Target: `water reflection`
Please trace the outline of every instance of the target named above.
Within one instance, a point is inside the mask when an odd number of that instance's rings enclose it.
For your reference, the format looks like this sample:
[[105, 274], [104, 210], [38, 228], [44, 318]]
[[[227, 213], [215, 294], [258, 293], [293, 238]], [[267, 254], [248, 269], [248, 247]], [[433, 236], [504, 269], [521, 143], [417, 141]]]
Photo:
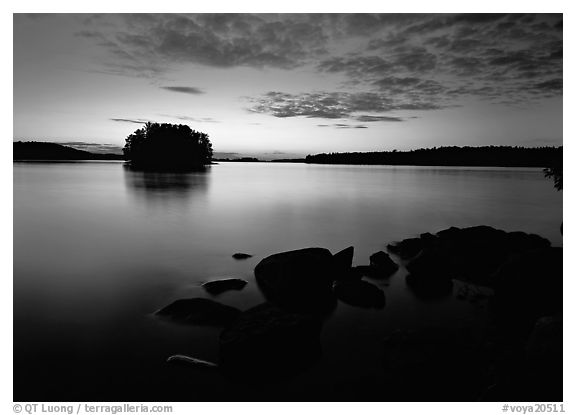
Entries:
[[201, 193], [205, 193], [208, 187], [210, 172], [210, 167], [195, 171], [175, 172], [146, 171], [134, 169], [128, 165], [124, 165], [124, 178], [127, 189], [138, 198], [143, 198], [146, 202], [171, 201], [186, 201], [194, 194]]

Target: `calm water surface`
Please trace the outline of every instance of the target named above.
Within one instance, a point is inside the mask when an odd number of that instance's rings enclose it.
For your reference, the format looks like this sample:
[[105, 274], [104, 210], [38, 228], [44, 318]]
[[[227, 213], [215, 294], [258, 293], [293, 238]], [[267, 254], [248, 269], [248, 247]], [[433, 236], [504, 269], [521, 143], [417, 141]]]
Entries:
[[[118, 162], [77, 162], [73, 163], [14, 163], [14, 399], [18, 401], [66, 400], [227, 400], [227, 393], [237, 387], [216, 374], [202, 373], [164, 363], [167, 356], [180, 353], [217, 361], [218, 329], [182, 327], [155, 319], [151, 313], [174, 300], [185, 297], [207, 297], [198, 284], [210, 279], [235, 275], [250, 281], [244, 291], [221, 294], [217, 300], [244, 309], [263, 302], [251, 272], [260, 259], [276, 252], [312, 246], [326, 247], [333, 252], [354, 245], [356, 265], [367, 264], [369, 256], [393, 241], [454, 226], [489, 225], [509, 231], [520, 230], [545, 236], [555, 245], [561, 245], [562, 196], [538, 169], [351, 166], [257, 163], [223, 163], [210, 167], [206, 173], [170, 174], [132, 172]], [[340, 303], [322, 330], [323, 357], [316, 366], [289, 383], [289, 399], [305, 395], [305, 390], [316, 389], [316, 399], [337, 399], [338, 390], [370, 374], [382, 340], [394, 330], [472, 324], [484, 316], [480, 307], [450, 298], [429, 303], [416, 299], [405, 285], [403, 268], [387, 284], [375, 281], [386, 291], [387, 305], [383, 310], [364, 310]], [[255, 255], [247, 261], [235, 261], [230, 255], [242, 251]], [[387, 400], [385, 394], [375, 400]]]

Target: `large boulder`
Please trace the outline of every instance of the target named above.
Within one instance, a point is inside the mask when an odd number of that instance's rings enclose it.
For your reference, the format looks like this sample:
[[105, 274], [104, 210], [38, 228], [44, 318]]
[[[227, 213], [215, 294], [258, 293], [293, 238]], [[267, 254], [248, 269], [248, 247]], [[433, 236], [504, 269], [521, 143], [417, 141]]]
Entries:
[[222, 327], [231, 324], [241, 313], [241, 311], [233, 307], [222, 304], [209, 299], [199, 298], [192, 298], [188, 299], [180, 299], [157, 311], [155, 314], [161, 317], [179, 323]]
[[399, 267], [390, 257], [388, 254], [382, 251], [380, 251], [370, 256], [370, 263], [371, 271], [369, 276], [375, 278], [385, 278], [389, 277], [397, 271]]
[[263, 259], [256, 267], [254, 271], [257, 283], [267, 300], [289, 310], [302, 311], [307, 312], [326, 311], [332, 308], [336, 302], [332, 292], [332, 283], [341, 272], [329, 250], [322, 248], [307, 248], [298, 250], [275, 254]]
[[[440, 231], [435, 235], [427, 233], [421, 234], [419, 238], [411, 238], [389, 246], [389, 251], [397, 254], [405, 259], [412, 258], [406, 267], [414, 274], [419, 273], [426, 273], [426, 267], [430, 270], [428, 274], [438, 274], [441, 268], [441, 272], [452, 278], [492, 287], [494, 281], [492, 277], [498, 269], [511, 255], [549, 247], [551, 242], [539, 236], [522, 232], [507, 232], [487, 226], [476, 226], [461, 229], [454, 227]], [[432, 255], [438, 256], [433, 260]]]
[[538, 318], [561, 313], [563, 305], [563, 249], [556, 247], [530, 251], [511, 257], [499, 270], [495, 277], [495, 300], [497, 317], [503, 331], [507, 332], [511, 330], [529, 332]]
[[422, 238], [411, 238], [400, 241], [394, 244], [390, 244], [386, 247], [389, 251], [403, 259], [408, 259], [413, 257], [419, 253], [423, 249], [424, 245]]
[[224, 279], [209, 281], [201, 285], [209, 294], [214, 295], [218, 295], [226, 291], [233, 290], [241, 290], [247, 285], [247, 281], [242, 279], [232, 278]]
[[358, 307], [382, 309], [386, 303], [385, 295], [383, 291], [375, 285], [365, 281], [360, 280], [358, 281], [339, 281], [335, 283], [334, 288], [335, 293], [338, 299], [347, 304]]
[[264, 303], [246, 311], [239, 317], [233, 325], [223, 331], [220, 336], [220, 368], [230, 374], [240, 376], [245, 379], [255, 377], [261, 380], [263, 375], [265, 380], [270, 377], [283, 377], [295, 374], [309, 367], [319, 358], [321, 351], [319, 337], [321, 323], [319, 319], [309, 316], [289, 312], [269, 303]]
[[345, 280], [356, 279], [357, 273], [355, 273], [352, 267], [354, 251], [354, 247], [351, 246], [333, 255], [333, 266], [335, 274], [334, 275], [334, 280]]
[[418, 297], [425, 298], [430, 298], [439, 297], [451, 294], [453, 285], [450, 269], [449, 258], [439, 249], [430, 248], [424, 250], [406, 266], [409, 273], [406, 278], [407, 284]]

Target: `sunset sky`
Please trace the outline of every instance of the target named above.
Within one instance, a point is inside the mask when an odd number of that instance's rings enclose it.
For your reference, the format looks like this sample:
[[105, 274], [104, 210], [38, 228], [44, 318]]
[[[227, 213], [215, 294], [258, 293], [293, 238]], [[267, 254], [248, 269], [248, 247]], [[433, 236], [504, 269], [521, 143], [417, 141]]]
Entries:
[[535, 146], [562, 144], [562, 80], [563, 42], [562, 15], [418, 15], [289, 14], [110, 15], [16, 15], [14, 19], [14, 140], [57, 141], [96, 151], [116, 151], [123, 146], [125, 137], [147, 121], [183, 123], [209, 134], [216, 152], [222, 156], [295, 157], [318, 152], [391, 150], [450, 145], [512, 145]]

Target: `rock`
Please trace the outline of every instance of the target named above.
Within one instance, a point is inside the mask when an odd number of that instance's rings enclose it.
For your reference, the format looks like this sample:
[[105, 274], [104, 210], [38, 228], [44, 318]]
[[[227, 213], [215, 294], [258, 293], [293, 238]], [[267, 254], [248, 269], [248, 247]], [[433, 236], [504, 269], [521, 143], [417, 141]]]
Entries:
[[536, 320], [541, 317], [562, 313], [563, 297], [563, 248], [550, 248], [530, 251], [511, 257], [499, 270], [495, 277], [495, 301], [497, 316], [503, 331], [520, 331], [527, 333], [531, 330]]
[[370, 266], [372, 270], [369, 276], [374, 278], [381, 277], [385, 278], [390, 276], [396, 272], [399, 268], [397, 264], [392, 260], [388, 254], [382, 251], [380, 251], [370, 256]]
[[422, 242], [423, 247], [425, 247], [429, 246], [433, 244], [437, 241], [438, 237], [428, 232], [420, 234], [420, 239]]
[[368, 308], [375, 308], [380, 309], [384, 307], [386, 303], [385, 295], [383, 291], [376, 286], [365, 281], [360, 280], [358, 281], [339, 281], [335, 283], [334, 290], [338, 299], [347, 304], [354, 306]]
[[226, 291], [231, 290], [241, 290], [247, 285], [247, 281], [242, 279], [230, 278], [228, 279], [224, 279], [209, 281], [201, 285], [206, 291], [212, 295], [218, 295]]
[[541, 317], [534, 323], [530, 333], [526, 334], [527, 327], [520, 323], [524, 327], [521, 334], [515, 327], [505, 327], [499, 334], [499, 340], [500, 346], [497, 350], [499, 354], [496, 360], [496, 384], [488, 391], [483, 399], [489, 401], [501, 400], [558, 402], [563, 400], [563, 340], [562, 317], [560, 313], [559, 315]]
[[236, 253], [232, 255], [233, 258], [239, 260], [250, 258], [252, 257], [252, 255], [244, 253]]
[[211, 370], [218, 369], [218, 365], [212, 362], [207, 361], [199, 359], [184, 355], [173, 355], [167, 358], [167, 363], [176, 362], [183, 362], [196, 368], [203, 369], [209, 369]]
[[190, 324], [213, 326], [226, 326], [233, 322], [241, 313], [241, 311], [233, 307], [222, 304], [209, 299], [199, 298], [191, 298], [189, 299], [180, 299], [163, 308], [156, 312], [156, 315], [169, 319], [175, 322]]
[[352, 266], [354, 252], [354, 248], [355, 247], [351, 246], [337, 253], [333, 256], [334, 267], [336, 272], [334, 279], [350, 279], [350, 273]]
[[451, 293], [453, 285], [449, 270], [449, 264], [446, 257], [441, 251], [431, 248], [424, 250], [416, 257], [405, 266], [409, 272], [406, 279], [408, 285], [417, 296], [424, 298], [432, 298], [447, 295]]
[[439, 278], [414, 274], [408, 274], [406, 277], [406, 282], [417, 297], [424, 299], [429, 299], [442, 297], [450, 295], [452, 293], [453, 283], [451, 279]]
[[439, 261], [442, 265], [442, 272], [453, 278], [486, 286], [492, 286], [493, 282], [492, 276], [505, 261], [512, 255], [532, 250], [545, 248], [550, 246], [550, 242], [536, 235], [532, 235], [521, 232], [507, 232], [487, 226], [475, 226], [461, 229], [454, 227], [440, 231], [435, 236], [429, 233], [424, 233], [418, 238], [411, 238], [388, 246], [389, 251], [397, 254], [405, 259], [412, 258], [408, 267], [420, 268], [420, 274], [424, 274], [429, 263], [421, 267], [417, 264], [424, 262], [423, 258], [430, 261], [432, 252], [441, 258], [433, 264], [433, 269], [427, 273], [438, 273]]
[[357, 280], [361, 279], [364, 276], [369, 277], [371, 276], [374, 270], [373, 269], [370, 265], [361, 265], [353, 267], [353, 271], [356, 276], [360, 277], [355, 279]]
[[394, 244], [390, 244], [386, 247], [389, 251], [399, 256], [403, 259], [408, 259], [413, 257], [421, 251], [423, 247], [423, 243], [422, 239], [418, 238], [409, 238]]
[[526, 354], [528, 362], [536, 366], [541, 370], [555, 366], [561, 377], [562, 369], [563, 345], [563, 324], [561, 316], [546, 316], [538, 319], [535, 324], [526, 345]]
[[388, 392], [398, 400], [407, 401], [476, 401], [479, 393], [491, 379], [486, 373], [488, 365], [482, 344], [471, 329], [461, 328], [431, 327], [418, 330], [399, 330], [384, 339], [382, 346], [382, 371], [394, 381], [389, 384]]
[[357, 281], [361, 279], [365, 275], [363, 271], [362, 271], [357, 267], [352, 267], [348, 270], [343, 272], [339, 272], [335, 274], [336, 276], [336, 280], [339, 281]]
[[426, 275], [431, 275], [435, 278], [442, 278], [442, 276], [446, 276], [445, 278], [449, 279], [451, 274], [450, 265], [450, 257], [446, 253], [439, 249], [433, 248], [429, 248], [422, 251], [421, 253], [406, 264], [406, 268], [409, 272], [409, 273], [421, 276]]
[[231, 327], [224, 330], [220, 336], [220, 367], [230, 374], [241, 376], [244, 380], [248, 377], [283, 377], [295, 374], [309, 367], [319, 358], [321, 352], [319, 338], [321, 325], [320, 320], [311, 317], [285, 311], [269, 303], [265, 303], [244, 312]]
[[527, 234], [523, 232], [511, 232], [507, 234], [507, 240], [506, 242], [509, 248], [509, 252], [513, 254], [516, 253], [521, 253], [527, 251], [548, 248], [552, 244], [546, 239], [534, 234]]
[[449, 239], [456, 235], [460, 232], [460, 228], [454, 227], [450, 227], [450, 228], [443, 230], [440, 231], [436, 233], [436, 236], [441, 238], [445, 238]]
[[332, 284], [339, 271], [336, 267], [331, 252], [323, 248], [307, 248], [298, 250], [280, 253], [269, 256], [258, 263], [254, 271], [258, 285], [267, 300], [288, 310], [304, 312], [319, 312], [331, 310], [335, 304], [335, 300], [332, 290]]

